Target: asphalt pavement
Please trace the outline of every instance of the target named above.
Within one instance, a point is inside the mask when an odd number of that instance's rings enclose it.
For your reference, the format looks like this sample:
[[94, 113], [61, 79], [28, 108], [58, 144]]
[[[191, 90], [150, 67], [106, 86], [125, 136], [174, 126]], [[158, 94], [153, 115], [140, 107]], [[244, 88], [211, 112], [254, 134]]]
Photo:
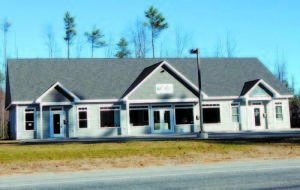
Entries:
[[69, 173], [49, 173], [26, 175], [17, 175], [0, 177], [0, 189], [113, 189], [131, 190], [136, 189], [150, 190], [155, 189], [170, 189], [174, 190], [185, 189], [252, 189], [257, 189], [261, 190], [270, 189], [300, 189], [300, 158], [293, 160], [267, 161], [245, 162], [233, 162], [202, 165], [173, 166], [163, 167], [157, 167], [138, 169], [116, 169], [97, 171], [93, 171]]

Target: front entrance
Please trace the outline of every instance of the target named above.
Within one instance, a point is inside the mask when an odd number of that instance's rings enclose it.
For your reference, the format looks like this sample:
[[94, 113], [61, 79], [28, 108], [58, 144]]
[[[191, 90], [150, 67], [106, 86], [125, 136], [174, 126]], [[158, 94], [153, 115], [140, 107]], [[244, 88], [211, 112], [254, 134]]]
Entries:
[[50, 131], [51, 137], [65, 137], [64, 127], [64, 123], [63, 123], [65, 118], [64, 111], [62, 110], [51, 110], [50, 115], [50, 127], [51, 133]]
[[152, 133], [170, 133], [174, 131], [173, 127], [172, 110], [170, 109], [155, 109], [153, 110], [152, 111], [152, 116], [153, 120], [151, 129]]
[[265, 129], [265, 125], [264, 110], [264, 106], [262, 105], [254, 105], [256, 106], [252, 106], [253, 120], [253, 129], [256, 130], [261, 130]]

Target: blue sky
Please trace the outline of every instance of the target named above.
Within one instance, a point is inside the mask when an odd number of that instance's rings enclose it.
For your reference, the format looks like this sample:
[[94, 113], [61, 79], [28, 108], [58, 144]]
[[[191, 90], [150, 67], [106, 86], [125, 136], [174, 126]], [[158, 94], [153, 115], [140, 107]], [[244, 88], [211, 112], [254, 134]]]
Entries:
[[[121, 37], [130, 38], [131, 31], [137, 19], [145, 20], [144, 11], [153, 5], [166, 17], [170, 27], [161, 33], [156, 42], [156, 55], [164, 57], [176, 57], [175, 38], [177, 32], [188, 36], [185, 53], [184, 51], [183, 56], [190, 56], [187, 50], [193, 47], [201, 48], [202, 57], [213, 57], [218, 43], [225, 49], [227, 33], [235, 46], [234, 57], [258, 57], [272, 72], [278, 55], [280, 61], [284, 60], [287, 65], [287, 70], [289, 78], [293, 75], [296, 80], [296, 87], [300, 87], [300, 78], [299, 74], [300, 66], [300, 1], [264, 0], [253, 0], [249, 1], [233, 0], [206, 1], [196, 0], [166, 0], [162, 1], [156, 0], [112, 0], [108, 1], [96, 0], [53, 0], [49, 1], [31, 0], [11, 0], [1, 2], [0, 13], [0, 20], [6, 18], [13, 23], [8, 36], [8, 57], [15, 58], [17, 46], [19, 58], [41, 58], [48, 57], [48, 51], [45, 44], [46, 38], [45, 31], [48, 25], [52, 25], [55, 34], [56, 48], [55, 57], [66, 57], [66, 44], [64, 40], [64, 28], [63, 17], [67, 10], [75, 17], [77, 34], [71, 50], [71, 57], [77, 57], [76, 45], [77, 41], [85, 42], [84, 32], [90, 31], [95, 26], [102, 30], [105, 40], [116, 44]], [[90, 57], [90, 44], [84, 44], [80, 57]], [[95, 57], [106, 57], [106, 48], [95, 50]], [[3, 43], [3, 35], [1, 31], [0, 42]], [[150, 50], [147, 57], [152, 57]], [[3, 50], [0, 45], [1, 57]]]

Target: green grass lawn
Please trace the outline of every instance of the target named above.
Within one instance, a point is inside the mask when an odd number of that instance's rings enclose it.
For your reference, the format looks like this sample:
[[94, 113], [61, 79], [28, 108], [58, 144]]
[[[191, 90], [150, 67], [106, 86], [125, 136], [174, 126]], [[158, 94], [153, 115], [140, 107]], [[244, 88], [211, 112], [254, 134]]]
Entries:
[[179, 157], [187, 154], [194, 153], [216, 152], [217, 153], [228, 153], [231, 151], [242, 151], [248, 152], [252, 149], [251, 145], [243, 145], [215, 143], [206, 142], [194, 140], [184, 141], [177, 140], [179, 141], [153, 141], [155, 142], [147, 141], [133, 141], [122, 143], [107, 143], [85, 144], [78, 143], [58, 144], [45, 144], [33, 145], [11, 144], [0, 144], [0, 163], [23, 162], [32, 161], [55, 160], [71, 160], [91, 158], [119, 158], [135, 156], [142, 156], [147, 155], [157, 157]]

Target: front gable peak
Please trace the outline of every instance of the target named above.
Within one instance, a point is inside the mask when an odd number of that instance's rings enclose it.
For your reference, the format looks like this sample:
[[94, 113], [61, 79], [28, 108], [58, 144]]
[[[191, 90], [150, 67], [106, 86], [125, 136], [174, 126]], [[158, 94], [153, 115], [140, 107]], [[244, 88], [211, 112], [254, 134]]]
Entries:
[[261, 79], [257, 79], [255, 80], [245, 82], [241, 93], [240, 95], [241, 97], [250, 98], [261, 98], [266, 97], [264, 98], [277, 97], [281, 95], [268, 84], [263, 80]]
[[40, 96], [37, 98], [36, 102], [40, 103], [41, 102], [71, 102], [78, 101], [79, 99], [79, 98], [66, 88], [59, 82], [57, 82], [51, 86]]

